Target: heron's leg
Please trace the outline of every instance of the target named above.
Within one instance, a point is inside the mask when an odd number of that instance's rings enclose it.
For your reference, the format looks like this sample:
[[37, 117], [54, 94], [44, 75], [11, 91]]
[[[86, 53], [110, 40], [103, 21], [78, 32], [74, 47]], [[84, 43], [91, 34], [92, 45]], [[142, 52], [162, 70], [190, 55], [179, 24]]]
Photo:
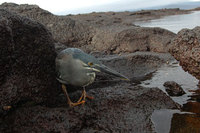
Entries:
[[62, 89], [64, 93], [67, 98], [69, 106], [75, 106], [85, 103], [85, 101], [82, 101], [84, 100], [74, 103], [73, 103], [69, 97], [66, 87], [63, 83], [62, 85]]
[[85, 87], [83, 87], [83, 90], [81, 96], [77, 102], [81, 102], [79, 101], [84, 100], [84, 102], [86, 98], [90, 99], [94, 99], [94, 97], [90, 96], [88, 96], [85, 90]]
[[94, 97], [90, 96], [88, 96], [85, 90], [85, 87], [83, 87], [83, 93], [82, 91], [83, 97], [84, 102], [86, 98], [90, 99], [94, 99]]
[[77, 102], [79, 102], [83, 99], [84, 95], [83, 90], [81, 96]]

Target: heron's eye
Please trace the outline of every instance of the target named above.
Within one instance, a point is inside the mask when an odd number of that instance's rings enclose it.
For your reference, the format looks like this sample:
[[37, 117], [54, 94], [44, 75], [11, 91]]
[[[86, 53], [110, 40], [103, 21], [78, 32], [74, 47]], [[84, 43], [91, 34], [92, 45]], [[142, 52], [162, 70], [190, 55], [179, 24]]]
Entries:
[[88, 65], [91, 66], [94, 64], [92, 62], [88, 62]]

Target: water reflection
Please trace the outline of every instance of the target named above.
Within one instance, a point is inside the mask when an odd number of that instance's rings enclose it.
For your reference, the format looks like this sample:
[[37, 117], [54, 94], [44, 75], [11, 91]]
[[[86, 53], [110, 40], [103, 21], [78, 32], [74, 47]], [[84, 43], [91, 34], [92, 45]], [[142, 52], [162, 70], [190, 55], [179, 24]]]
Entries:
[[[193, 113], [184, 112], [180, 112], [182, 111], [176, 110], [163, 109], [161, 110], [155, 110], [153, 114], [152, 113], [152, 118], [151, 118], [153, 123], [154, 123], [155, 128], [157, 133], [169, 133], [171, 129], [172, 126], [170, 125], [172, 124], [171, 121], [174, 117], [175, 114], [186, 115], [191, 114]], [[173, 124], [174, 126], [174, 123]]]
[[181, 29], [186, 28], [193, 29], [195, 27], [200, 25], [200, 11], [194, 11], [190, 14], [176, 15], [171, 16], [167, 16], [160, 19], [150, 20], [151, 21], [138, 22], [134, 23], [134, 24], [144, 27], [159, 27], [170, 30], [171, 31], [175, 33], [179, 33], [177, 32], [181, 30]]
[[[170, 133], [200, 133], [200, 103], [195, 101], [191, 101], [187, 103], [182, 106], [181, 111], [191, 112], [194, 114], [187, 114], [189, 113], [184, 114], [178, 113], [174, 113], [172, 118], [171, 123]], [[200, 96], [199, 94], [198, 97]]]
[[197, 87], [198, 81], [198, 80], [187, 72], [186, 73], [178, 63], [174, 63], [175, 61], [168, 64], [167, 64], [159, 69], [155, 72], [153, 74], [152, 78], [149, 80], [147, 80], [143, 81], [141, 85], [147, 87], [156, 87], [160, 88], [163, 92], [168, 93], [165, 91], [165, 87], [162, 85], [167, 81], [174, 81], [181, 85], [181, 86], [184, 90], [186, 93], [187, 94], [177, 97], [171, 97], [174, 101], [182, 105], [188, 102], [186, 101], [189, 100], [191, 97], [188, 96], [194, 95], [196, 89], [197, 91], [198, 89], [198, 85]]
[[[174, 101], [178, 103], [182, 106], [180, 110], [172, 110], [168, 109], [164, 110], [155, 110], [152, 115], [152, 121], [154, 124], [156, 132], [161, 133], [188, 133], [200, 133], [200, 89], [197, 85], [199, 81], [194, 77], [186, 72], [183, 71], [179, 64], [175, 62], [176, 63], [171, 63], [159, 69], [158, 71], [154, 72], [151, 78], [144, 81], [141, 81], [141, 85], [147, 87], [159, 87], [162, 91], [166, 92], [164, 86], [163, 87], [164, 82], [169, 81], [174, 81], [181, 85], [186, 93], [185, 95], [177, 97], [171, 97]], [[195, 27], [200, 25], [200, 11], [195, 11], [190, 14], [177, 15], [171, 16], [167, 16], [160, 19], [153, 20], [144, 22], [139, 22], [134, 24], [146, 27], [159, 27], [164, 28], [176, 33], [182, 29], [187, 28], [191, 29]]]
[[185, 95], [177, 97], [171, 97], [174, 101], [178, 103], [182, 106], [180, 110], [172, 110], [168, 109], [162, 110], [155, 110], [152, 115], [152, 121], [154, 124], [156, 132], [161, 133], [180, 133], [187, 132], [191, 133], [200, 132], [200, 90], [198, 86], [197, 87], [198, 81], [195, 77], [194, 77], [183, 70], [182, 69], [179, 65], [179, 64], [171, 62], [171, 63], [164, 66], [154, 73], [151, 79], [140, 82], [143, 83], [140, 85], [147, 87], [157, 87], [161, 89], [162, 91], [166, 92], [164, 86], [163, 87], [164, 82], [169, 81], [174, 81], [181, 85], [184, 90], [186, 93]]

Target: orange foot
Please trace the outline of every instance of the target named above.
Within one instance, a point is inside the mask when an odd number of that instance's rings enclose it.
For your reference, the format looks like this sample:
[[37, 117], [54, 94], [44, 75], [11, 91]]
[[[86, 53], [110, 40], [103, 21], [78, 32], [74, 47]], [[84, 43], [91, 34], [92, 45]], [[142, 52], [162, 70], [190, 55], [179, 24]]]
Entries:
[[68, 103], [70, 107], [72, 107], [82, 104], [86, 103], [85, 102], [83, 99], [82, 101], [74, 103], [70, 101]]
[[86, 98], [92, 100], [94, 99], [94, 97], [86, 95]]
[[81, 95], [81, 96], [77, 102], [84, 101], [86, 100], [86, 98], [91, 100], [95, 98], [91, 96], [88, 96], [84, 88]]

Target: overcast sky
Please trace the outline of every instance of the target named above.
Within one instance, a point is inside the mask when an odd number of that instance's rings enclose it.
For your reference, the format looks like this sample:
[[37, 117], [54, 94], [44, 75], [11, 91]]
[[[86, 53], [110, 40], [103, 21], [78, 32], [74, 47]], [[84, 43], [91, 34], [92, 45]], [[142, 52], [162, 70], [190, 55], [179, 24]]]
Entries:
[[117, 11], [134, 10], [148, 7], [159, 6], [176, 3], [186, 1], [200, 1], [200, 0], [0, 0], [0, 4], [6, 2], [11, 2], [19, 4], [35, 4], [46, 10], [47, 10], [55, 14], [72, 14], [83, 13], [87, 13], [95, 11], [97, 12], [102, 11]]

